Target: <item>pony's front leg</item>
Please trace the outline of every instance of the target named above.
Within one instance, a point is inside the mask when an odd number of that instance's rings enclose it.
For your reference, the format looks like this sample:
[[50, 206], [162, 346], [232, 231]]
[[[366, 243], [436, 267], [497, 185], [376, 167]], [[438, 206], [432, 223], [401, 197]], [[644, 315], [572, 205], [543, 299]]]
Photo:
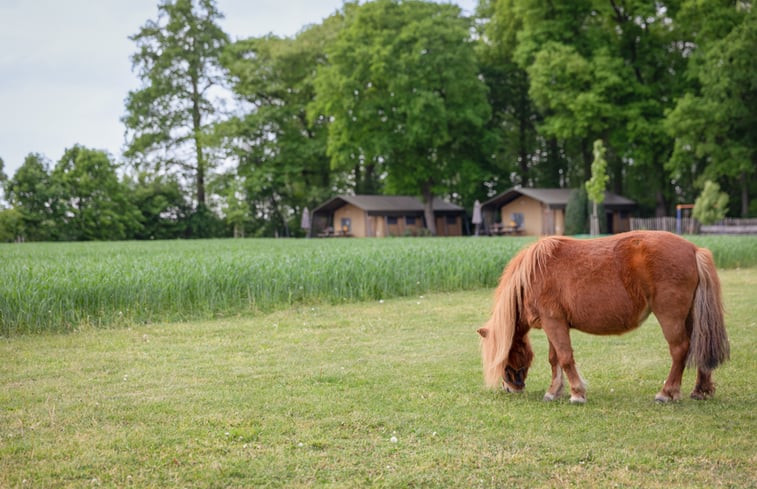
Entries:
[[567, 377], [571, 387], [571, 396], [570, 401], [573, 403], [586, 403], [586, 386], [577, 369], [574, 361], [573, 352], [570, 340], [569, 329], [567, 322], [561, 319], [549, 318], [546, 319], [542, 318], [542, 328], [547, 336], [551, 348], [554, 348], [558, 367], [562, 369]]
[[551, 342], [549, 342], [549, 362], [551, 366], [552, 376], [551, 383], [543, 398], [544, 401], [551, 401], [557, 399], [562, 395], [564, 383], [564, 373], [561, 367], [559, 366], [557, 354], [555, 349]]

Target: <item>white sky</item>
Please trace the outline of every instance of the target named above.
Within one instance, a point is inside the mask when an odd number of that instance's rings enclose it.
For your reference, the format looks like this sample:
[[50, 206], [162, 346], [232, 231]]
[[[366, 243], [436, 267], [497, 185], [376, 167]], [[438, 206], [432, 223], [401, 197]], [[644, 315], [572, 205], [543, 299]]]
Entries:
[[[0, 157], [5, 161], [5, 173], [11, 177], [29, 152], [43, 153], [54, 164], [68, 147], [78, 144], [107, 151], [120, 159], [124, 130], [120, 119], [124, 113], [124, 100], [128, 92], [141, 86], [138, 80], [132, 73], [130, 57], [137, 47], [127, 37], [135, 34], [146, 21], [157, 17], [158, 0], [0, 0]], [[319, 23], [342, 6], [342, 0], [217, 0], [218, 9], [226, 15], [221, 24], [232, 40], [274, 33], [281, 36], [293, 36], [306, 25]], [[478, 0], [454, 0], [468, 15], [473, 12]]]

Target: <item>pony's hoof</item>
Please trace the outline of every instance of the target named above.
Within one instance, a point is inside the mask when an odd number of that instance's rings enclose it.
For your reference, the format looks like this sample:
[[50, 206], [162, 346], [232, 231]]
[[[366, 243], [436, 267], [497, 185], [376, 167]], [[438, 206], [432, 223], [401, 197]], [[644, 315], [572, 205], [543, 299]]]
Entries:
[[655, 397], [655, 401], [659, 403], [667, 403], [673, 401], [679, 401], [680, 399], [680, 394], [673, 394], [672, 396], [668, 395], [663, 392], [659, 392]]
[[672, 397], [662, 394], [657, 394], [655, 397], [655, 401], [658, 403], [667, 403], [680, 400], [680, 396], [678, 397]]
[[693, 391], [690, 396], [692, 399], [697, 400], [704, 400], [708, 399], [713, 396], [711, 395], [713, 394], [699, 391]]
[[543, 401], [548, 402], [554, 401], [555, 400], [557, 396], [548, 392], [544, 394]]
[[572, 395], [570, 399], [570, 402], [573, 404], [585, 404], [586, 402], [586, 398], [584, 397]]

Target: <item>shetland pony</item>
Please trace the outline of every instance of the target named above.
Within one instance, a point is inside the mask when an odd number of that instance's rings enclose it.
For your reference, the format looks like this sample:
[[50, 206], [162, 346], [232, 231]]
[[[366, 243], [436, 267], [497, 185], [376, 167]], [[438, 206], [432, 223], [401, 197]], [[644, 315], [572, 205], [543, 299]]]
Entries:
[[654, 231], [638, 231], [589, 240], [555, 237], [544, 238], [517, 254], [505, 268], [495, 293], [492, 314], [485, 326], [479, 330], [485, 382], [490, 388], [502, 384], [508, 392], [522, 392], [533, 355], [528, 336], [530, 328], [543, 329], [549, 342], [549, 360], [552, 370], [552, 380], [543, 400], [550, 401], [561, 396], [565, 375], [570, 383], [571, 402], [582, 403], [586, 401], [586, 386], [576, 367], [570, 340], [570, 328], [596, 335], [621, 334], [636, 328], [653, 312], [669, 345], [672, 364], [668, 378], [654, 400], [661, 402], [679, 400], [682, 375], [686, 366], [696, 366], [698, 370], [692, 399], [706, 399], [715, 393], [710, 372], [729, 358], [729, 344], [724, 324], [720, 284], [711, 253], [674, 234]]

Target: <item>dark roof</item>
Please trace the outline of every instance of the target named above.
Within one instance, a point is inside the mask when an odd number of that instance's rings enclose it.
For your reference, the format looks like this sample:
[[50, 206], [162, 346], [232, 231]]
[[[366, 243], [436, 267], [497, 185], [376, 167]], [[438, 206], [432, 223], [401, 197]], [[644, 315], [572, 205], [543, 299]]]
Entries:
[[[530, 197], [547, 205], [552, 208], [563, 208], [567, 205], [571, 192], [575, 189], [565, 188], [513, 188], [482, 203], [482, 209], [486, 207], [492, 207], [497, 208], [505, 205], [523, 195]], [[605, 191], [605, 199], [603, 203], [606, 208], [629, 209], [636, 207], [636, 203], [632, 200], [616, 194], [612, 192]]]
[[[370, 214], [377, 214], [382, 215], [408, 213], [423, 213], [424, 209], [424, 205], [418, 198], [407, 196], [365, 195], [340, 195], [332, 198], [314, 209], [312, 213], [332, 212], [346, 204], [351, 204], [365, 211]], [[438, 198], [434, 198], [433, 207], [435, 212], [452, 212], [450, 213], [465, 212], [462, 207], [450, 203]]]

